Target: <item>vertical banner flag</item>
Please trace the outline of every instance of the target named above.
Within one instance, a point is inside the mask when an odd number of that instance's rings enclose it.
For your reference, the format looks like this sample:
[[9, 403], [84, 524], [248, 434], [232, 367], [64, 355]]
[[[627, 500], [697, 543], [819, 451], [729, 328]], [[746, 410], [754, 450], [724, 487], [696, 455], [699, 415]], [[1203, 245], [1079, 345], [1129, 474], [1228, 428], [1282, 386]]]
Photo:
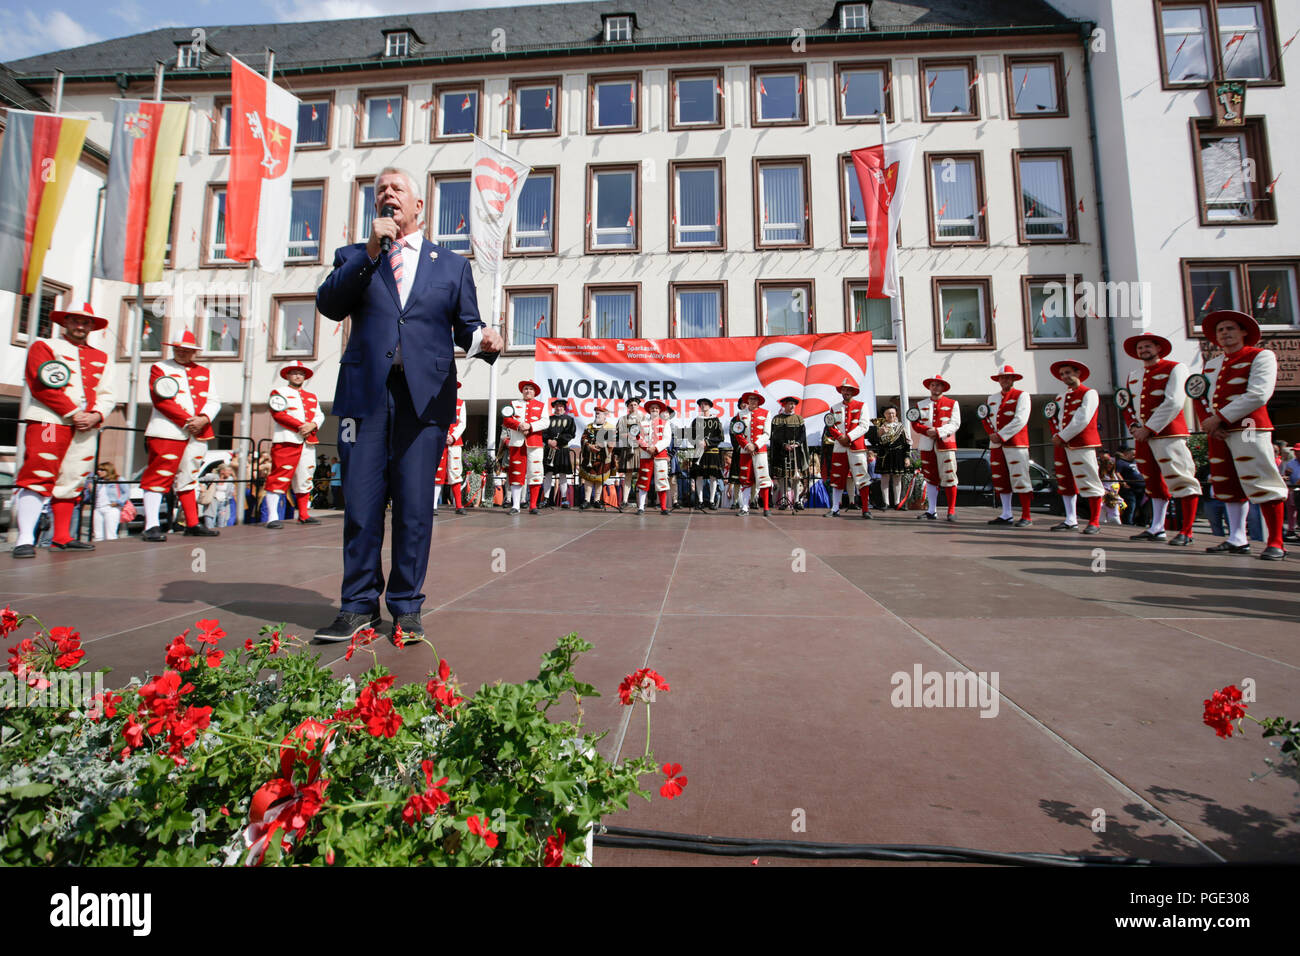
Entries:
[[470, 238], [477, 260], [490, 275], [499, 271], [501, 253], [506, 232], [513, 220], [514, 210], [530, 168], [477, 136], [474, 139], [474, 157], [470, 209]]
[[113, 127], [103, 230], [96, 276], [135, 284], [160, 281], [170, 227], [177, 167], [189, 113], [189, 104], [117, 99]]
[[279, 272], [285, 257], [290, 236], [292, 200], [291, 168], [300, 100], [232, 57], [232, 105], [230, 127], [231, 163], [226, 212], [226, 257], [239, 261], [257, 260], [265, 271]]
[[33, 294], [40, 277], [57, 219], [71, 182], [89, 123], [89, 119], [73, 119], [58, 115], [9, 109], [0, 154], [0, 289], [23, 295]]
[[872, 298], [893, 298], [898, 292], [896, 239], [909, 174], [915, 152], [916, 138], [909, 138], [874, 147], [855, 150], [851, 153], [864, 203], [868, 235], [868, 282], [867, 297]]

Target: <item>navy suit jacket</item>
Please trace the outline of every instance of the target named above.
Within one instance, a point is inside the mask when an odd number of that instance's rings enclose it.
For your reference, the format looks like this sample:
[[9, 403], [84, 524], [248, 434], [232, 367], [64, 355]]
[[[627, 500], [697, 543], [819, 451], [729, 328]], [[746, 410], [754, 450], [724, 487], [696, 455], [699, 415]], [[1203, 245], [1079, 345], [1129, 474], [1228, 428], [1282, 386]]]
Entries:
[[[350, 315], [353, 323], [340, 366], [332, 411], [335, 416], [363, 419], [384, 412], [387, 380], [399, 342], [407, 383], [418, 419], [449, 426], [456, 421], [457, 383], [454, 346], [469, 350], [475, 332], [484, 328], [478, 312], [476, 290], [469, 262], [460, 254], [422, 238], [420, 256], [406, 305], [403, 309], [390, 265], [384, 255], [372, 266], [364, 242], [336, 249], [332, 271], [319, 288], [316, 301], [321, 314], [337, 322]], [[478, 353], [491, 364], [497, 353]]]

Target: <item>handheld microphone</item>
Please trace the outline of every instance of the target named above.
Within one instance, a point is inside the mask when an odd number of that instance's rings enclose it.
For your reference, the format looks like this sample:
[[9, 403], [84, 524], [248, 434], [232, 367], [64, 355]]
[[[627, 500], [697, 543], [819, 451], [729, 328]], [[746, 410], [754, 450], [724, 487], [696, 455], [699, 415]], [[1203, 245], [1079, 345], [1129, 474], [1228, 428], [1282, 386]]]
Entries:
[[[390, 218], [396, 213], [396, 208], [390, 204], [386, 204], [381, 207], [380, 214], [382, 218]], [[389, 237], [385, 236], [381, 238], [381, 250], [384, 255], [389, 255], [393, 240]]]

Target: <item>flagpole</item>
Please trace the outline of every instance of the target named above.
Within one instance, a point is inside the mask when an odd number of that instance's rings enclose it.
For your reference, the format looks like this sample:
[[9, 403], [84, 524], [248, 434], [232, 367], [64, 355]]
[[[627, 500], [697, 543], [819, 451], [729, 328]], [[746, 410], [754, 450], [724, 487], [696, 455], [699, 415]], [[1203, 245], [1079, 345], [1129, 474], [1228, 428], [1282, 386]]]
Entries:
[[[487, 432], [487, 450], [490, 469], [495, 456], [497, 433], [496, 411], [498, 398], [499, 369], [498, 362], [493, 362], [489, 368], [489, 382]], [[492, 306], [491, 327], [501, 331], [499, 324], [503, 300], [503, 290], [501, 276], [502, 259], [504, 250], [499, 250], [494, 275]], [[504, 124], [499, 133], [499, 149], [504, 153], [507, 141], [507, 130]], [[495, 478], [493, 473], [491, 481]]]
[[[904, 420], [909, 406], [908, 383], [907, 375], [905, 331], [900, 299], [895, 288], [895, 294], [890, 297], [891, 316], [898, 370], [899, 394], [899, 412], [900, 420]], [[883, 110], [879, 115], [882, 151], [882, 164], [884, 151], [887, 141], [887, 119]], [[890, 244], [896, 243], [896, 236], [889, 236]], [[895, 245], [894, 258], [897, 263], [897, 251]], [[895, 273], [896, 285], [900, 281]]]

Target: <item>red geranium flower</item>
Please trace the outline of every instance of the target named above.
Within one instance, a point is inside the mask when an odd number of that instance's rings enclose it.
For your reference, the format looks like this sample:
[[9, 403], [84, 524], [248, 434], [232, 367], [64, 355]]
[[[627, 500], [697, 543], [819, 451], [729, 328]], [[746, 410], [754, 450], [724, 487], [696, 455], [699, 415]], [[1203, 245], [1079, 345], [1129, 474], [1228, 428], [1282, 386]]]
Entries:
[[424, 760], [421, 765], [426, 779], [426, 791], [422, 794], [413, 794], [402, 811], [403, 820], [412, 826], [426, 814], [435, 814], [440, 806], [450, 803], [450, 797], [440, 788], [448, 782], [448, 777], [445, 776], [435, 783], [432, 778], [434, 765], [432, 760]]
[[557, 830], [555, 835], [547, 838], [543, 863], [543, 867], [560, 867], [563, 863], [566, 836], [563, 830]]
[[442, 714], [444, 707], [450, 709], [454, 708], [464, 701], [464, 698], [458, 695], [449, 682], [451, 674], [448, 664], [444, 659], [440, 659], [437, 673], [426, 685], [426, 689], [433, 701], [436, 713]]
[[376, 640], [377, 636], [374, 628], [366, 628], [356, 633], [351, 640], [348, 648], [344, 656], [345, 661], [350, 660], [357, 647], [366, 645]]
[[13, 611], [9, 605], [6, 605], [4, 609], [0, 612], [0, 636], [7, 636], [18, 627], [20, 619], [20, 615]]
[[666, 783], [660, 787], [660, 795], [668, 799], [673, 799], [682, 792], [687, 783], [687, 777], [678, 775], [682, 769], [679, 764], [666, 764], [661, 768], [666, 778]]
[[1246, 705], [1240, 703], [1243, 693], [1234, 685], [1227, 685], [1222, 690], [1213, 692], [1212, 697], [1204, 701], [1203, 722], [1213, 728], [1218, 736], [1227, 738], [1232, 737], [1235, 731], [1232, 721], [1241, 719], [1246, 714]]
[[477, 815], [473, 815], [467, 818], [467, 825], [470, 832], [480, 836], [489, 847], [494, 848], [498, 845], [498, 839], [496, 834], [487, 825], [486, 816], [481, 824]]
[[84, 656], [84, 651], [81, 647], [80, 633], [70, 627], [50, 628], [49, 635], [57, 647], [57, 656], [54, 665], [62, 669], [69, 669], [76, 665]]
[[210, 644], [217, 644], [221, 638], [227, 636], [225, 631], [219, 627], [219, 622], [214, 619], [212, 620], [201, 620], [196, 623], [196, 627], [200, 629], [200, 634], [196, 639], [199, 643]]
[[619, 697], [624, 706], [630, 705], [638, 698], [648, 701], [653, 700], [654, 692], [658, 690], [667, 691], [671, 690], [668, 684], [656, 671], [649, 668], [642, 668], [625, 677], [619, 688]]
[[225, 652], [222, 650], [214, 650], [206, 656], [206, 662], [210, 668], [217, 668], [221, 664]]
[[187, 671], [191, 668], [190, 658], [196, 655], [197, 651], [186, 644], [185, 637], [190, 632], [187, 628], [182, 634], [175, 637], [173, 641], [166, 649], [165, 666], [181, 672]]
[[116, 705], [121, 703], [123, 698], [110, 691], [92, 696], [90, 706], [87, 712], [87, 717], [96, 722], [105, 717], [112, 718], [116, 716]]

